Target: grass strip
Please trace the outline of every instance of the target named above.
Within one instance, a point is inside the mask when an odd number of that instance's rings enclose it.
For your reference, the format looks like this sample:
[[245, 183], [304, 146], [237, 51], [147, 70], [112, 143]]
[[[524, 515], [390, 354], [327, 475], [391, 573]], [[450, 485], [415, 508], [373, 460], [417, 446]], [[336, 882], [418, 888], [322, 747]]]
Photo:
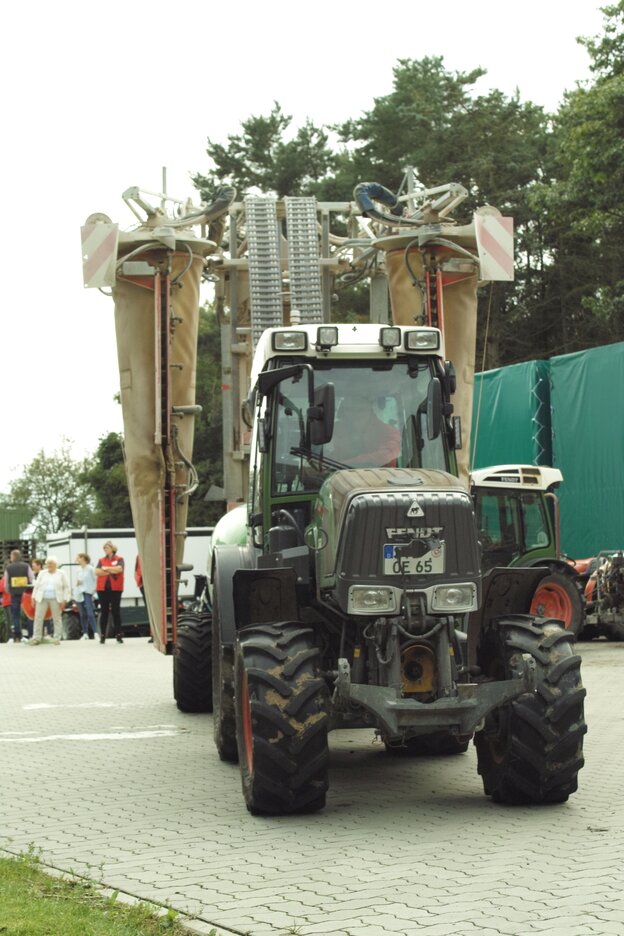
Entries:
[[[15, 857], [0, 857], [0, 936], [165, 936], [189, 936], [189, 931], [178, 919], [179, 914], [171, 909], [162, 914], [155, 913], [153, 906], [142, 902], [130, 905], [118, 901], [118, 892], [104, 895], [99, 884], [69, 875], [52, 876], [42, 871], [36, 851], [30, 847], [27, 852]], [[212, 930], [209, 936], [217, 936], [217, 930]]]

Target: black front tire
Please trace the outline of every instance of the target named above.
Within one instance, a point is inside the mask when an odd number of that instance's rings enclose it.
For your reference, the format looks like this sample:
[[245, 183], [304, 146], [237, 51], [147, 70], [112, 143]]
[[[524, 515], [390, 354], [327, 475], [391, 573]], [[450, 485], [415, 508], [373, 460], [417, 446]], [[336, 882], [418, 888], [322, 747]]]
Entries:
[[296, 623], [282, 623], [273, 625], [254, 625], [241, 633], [237, 642], [235, 657], [237, 738], [243, 792], [247, 807], [252, 814], [284, 814], [316, 811], [324, 806], [328, 784], [328, 690], [318, 671], [319, 652], [313, 641], [313, 630]]
[[586, 730], [583, 701], [586, 693], [581, 683], [580, 670], [581, 658], [572, 651], [573, 634], [561, 628], [558, 622], [518, 615], [494, 621], [484, 635], [479, 651], [479, 664], [483, 673], [495, 679], [507, 679], [519, 673], [523, 667], [522, 654], [529, 654], [536, 663], [536, 689], [497, 709], [486, 717], [483, 729], [475, 735], [479, 772], [482, 776], [485, 792], [497, 802], [515, 804], [564, 802], [578, 789], [577, 775], [583, 765], [582, 744]]
[[191, 713], [212, 712], [211, 646], [212, 642], [210, 617], [189, 612], [178, 615], [176, 641], [173, 663], [173, 688], [175, 700], [180, 711]]

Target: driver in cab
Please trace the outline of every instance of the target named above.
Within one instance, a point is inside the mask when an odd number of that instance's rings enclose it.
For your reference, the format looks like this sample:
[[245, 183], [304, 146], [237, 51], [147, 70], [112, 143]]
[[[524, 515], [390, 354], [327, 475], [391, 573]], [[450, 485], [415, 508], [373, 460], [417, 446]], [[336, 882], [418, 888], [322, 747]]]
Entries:
[[345, 396], [341, 404], [335, 426], [330, 451], [326, 451], [331, 458], [341, 462], [350, 467], [396, 467], [401, 448], [401, 435], [398, 429], [379, 418], [372, 401], [361, 395]]

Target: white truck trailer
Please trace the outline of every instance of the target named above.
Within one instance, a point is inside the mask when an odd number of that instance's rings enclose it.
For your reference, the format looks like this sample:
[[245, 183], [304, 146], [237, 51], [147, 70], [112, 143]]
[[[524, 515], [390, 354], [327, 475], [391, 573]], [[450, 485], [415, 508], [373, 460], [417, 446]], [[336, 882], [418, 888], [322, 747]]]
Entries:
[[[99, 558], [104, 555], [103, 546], [109, 540], [117, 545], [119, 554], [125, 561], [124, 588], [121, 605], [124, 630], [128, 635], [149, 633], [148, 618], [141, 592], [136, 583], [134, 573], [138, 550], [134, 528], [108, 529], [83, 528], [75, 530], [68, 530], [48, 535], [46, 539], [46, 554], [55, 556], [69, 578], [73, 593], [79, 567], [76, 562], [77, 553], [84, 552], [90, 556], [92, 564], [96, 566]], [[192, 527], [187, 529], [184, 548], [184, 566], [188, 567], [182, 574], [179, 601], [183, 603], [191, 600], [195, 592], [195, 575], [206, 575], [206, 563], [210, 550], [212, 527]], [[72, 639], [80, 634], [75, 618], [70, 612], [65, 618], [64, 637]]]

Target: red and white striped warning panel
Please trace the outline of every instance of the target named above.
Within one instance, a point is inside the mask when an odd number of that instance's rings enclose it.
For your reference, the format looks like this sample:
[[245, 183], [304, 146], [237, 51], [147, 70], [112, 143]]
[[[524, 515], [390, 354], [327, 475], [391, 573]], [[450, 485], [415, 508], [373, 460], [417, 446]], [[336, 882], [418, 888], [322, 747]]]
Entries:
[[119, 233], [119, 225], [110, 223], [97, 222], [85, 224], [81, 229], [83, 272], [84, 287], [112, 287], [115, 283], [117, 252]]
[[475, 225], [478, 253], [480, 264], [480, 279], [490, 281], [513, 281], [514, 273], [513, 218], [489, 213], [475, 215]]

